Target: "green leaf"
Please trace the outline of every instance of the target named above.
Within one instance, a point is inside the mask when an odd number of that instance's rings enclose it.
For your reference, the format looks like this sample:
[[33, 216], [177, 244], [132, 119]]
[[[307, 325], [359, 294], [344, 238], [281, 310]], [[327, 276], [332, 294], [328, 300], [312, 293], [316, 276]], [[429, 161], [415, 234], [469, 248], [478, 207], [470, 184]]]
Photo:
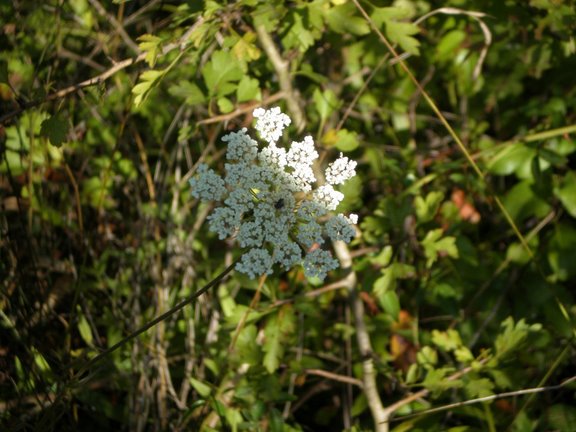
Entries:
[[195, 390], [204, 398], [206, 398], [211, 395], [212, 390], [210, 386], [195, 378], [190, 376], [189, 379], [190, 383]]
[[337, 134], [336, 148], [343, 152], [349, 152], [354, 150], [359, 147], [359, 141], [357, 133], [352, 131], [349, 131], [345, 129], [340, 129]]
[[93, 342], [93, 336], [92, 331], [88, 322], [85, 316], [82, 314], [83, 315], [79, 315], [78, 328], [80, 334], [83, 340], [85, 341], [87, 345], [92, 346]]
[[448, 32], [442, 38], [436, 47], [436, 59], [445, 61], [448, 60], [453, 60], [458, 48], [462, 43], [466, 37], [466, 33], [461, 30], [456, 29]]
[[230, 52], [221, 50], [215, 52], [209, 61], [202, 70], [202, 74], [210, 95], [221, 97], [236, 91], [236, 83], [242, 78], [244, 74], [237, 59]]
[[502, 201], [505, 207], [513, 219], [521, 221], [527, 217], [544, 217], [550, 210], [550, 205], [534, 193], [531, 182], [525, 180], [518, 183], [510, 189]]
[[576, 172], [570, 171], [564, 178], [560, 186], [553, 191], [556, 196], [562, 203], [567, 212], [573, 217], [576, 218]]
[[437, 393], [453, 388], [459, 388], [463, 386], [463, 382], [460, 380], [446, 380], [447, 376], [453, 373], [455, 369], [449, 368], [441, 368], [439, 369], [435, 369], [429, 370], [422, 384], [426, 388], [433, 392]]
[[386, 33], [392, 42], [397, 44], [405, 51], [414, 55], [419, 55], [419, 50], [420, 42], [415, 38], [412, 35], [419, 33], [419, 28], [415, 24], [403, 22], [387, 21], [386, 24]]
[[279, 309], [277, 313], [268, 318], [264, 331], [265, 337], [265, 342], [263, 348], [265, 353], [263, 363], [267, 371], [271, 374], [277, 370], [284, 353], [288, 337], [293, 333], [295, 326], [295, 316], [291, 305], [285, 305]]
[[417, 352], [417, 362], [421, 365], [428, 369], [436, 365], [438, 361], [438, 355], [436, 350], [429, 346], [425, 346]]
[[532, 159], [536, 154], [536, 150], [532, 148], [528, 147], [521, 143], [515, 143], [505, 147], [489, 160], [487, 167], [491, 173], [499, 175], [508, 175], [513, 173], [524, 165], [529, 164]]
[[185, 103], [191, 106], [198, 105], [204, 103], [206, 99], [201, 89], [196, 84], [189, 81], [181, 81], [176, 85], [169, 88], [169, 93], [174, 96], [178, 98], [183, 98]]
[[258, 80], [254, 78], [250, 78], [248, 75], [244, 75], [240, 81], [237, 90], [237, 102], [243, 102], [255, 100], [261, 101], [261, 93]]
[[156, 36], [149, 34], [145, 34], [136, 39], [141, 42], [138, 45], [141, 50], [146, 53], [145, 58], [146, 61], [151, 68], [154, 67], [157, 59], [157, 57], [161, 50], [161, 45], [162, 39]]
[[485, 397], [490, 396], [494, 394], [494, 383], [490, 380], [486, 378], [480, 378], [478, 379], [474, 379], [467, 382], [464, 388], [466, 393], [469, 398]]
[[334, 32], [342, 34], [364, 35], [370, 32], [369, 26], [365, 19], [357, 15], [357, 11], [352, 2], [346, 2], [346, 3], [324, 10], [324, 14], [327, 24]]
[[250, 365], [255, 365], [259, 363], [261, 359], [261, 355], [260, 348], [257, 342], [257, 329], [255, 325], [251, 324], [252, 325], [246, 325], [240, 332], [237, 339], [234, 352], [240, 363], [246, 363]]
[[44, 357], [35, 347], [31, 347], [30, 350], [33, 356], [34, 360], [34, 362], [41, 372], [49, 372], [52, 370], [51, 369], [47, 361], [46, 361]]
[[289, 17], [293, 19], [293, 23], [286, 34], [282, 39], [282, 43], [286, 50], [289, 50], [296, 47], [300, 53], [303, 53], [314, 44], [315, 39], [312, 33], [304, 25], [302, 16], [297, 12], [295, 12]]
[[427, 260], [426, 266], [430, 268], [437, 259], [440, 254], [445, 254], [453, 258], [458, 258], [459, 256], [458, 250], [455, 242], [457, 238], [449, 236], [441, 238], [444, 231], [440, 228], [428, 232], [425, 238], [420, 242], [424, 250]]
[[503, 332], [496, 337], [495, 344], [496, 357], [505, 358], [522, 347], [527, 338], [530, 333], [539, 331], [541, 328], [541, 324], [528, 325], [523, 318], [515, 324], [512, 317], [509, 317], [502, 322]]
[[368, 407], [368, 405], [366, 397], [364, 392], [360, 392], [360, 393], [354, 400], [351, 410], [351, 415], [352, 417], [356, 417], [360, 415], [364, 412], [365, 412]]
[[40, 133], [49, 139], [51, 144], [58, 147], [65, 141], [68, 133], [68, 122], [60, 117], [56, 115], [51, 117], [47, 119], [42, 122], [41, 127]]
[[454, 354], [458, 362], [462, 363], [466, 363], [470, 362], [475, 359], [471, 352], [468, 348], [464, 346], [461, 346], [454, 350]]
[[547, 254], [547, 258], [551, 268], [554, 272], [553, 277], [556, 280], [563, 281], [567, 280], [576, 275], [576, 266], [574, 266], [574, 256], [576, 256], [576, 230], [569, 223], [560, 223], [555, 226], [553, 236], [549, 243]]
[[416, 196], [414, 202], [416, 214], [418, 218], [419, 222], [423, 223], [432, 220], [436, 214], [441, 203], [444, 197], [443, 193], [439, 191], [434, 191], [427, 194], [426, 198], [422, 198], [420, 195]]
[[330, 147], [335, 146], [339, 150], [343, 152], [349, 152], [354, 150], [359, 147], [359, 141], [358, 136], [355, 132], [346, 130], [347, 129], [341, 129], [337, 131], [334, 129], [329, 129], [322, 138], [322, 142], [326, 147]]
[[540, 148], [538, 151], [538, 156], [542, 159], [554, 166], [559, 167], [563, 167], [567, 164], [568, 160], [566, 157], [560, 154], [553, 150], [546, 148]]
[[[402, 263], [395, 262], [380, 271], [382, 275], [374, 282], [373, 289], [374, 294], [382, 303], [385, 293], [390, 290], [394, 290], [396, 286], [396, 279], [405, 279], [413, 277], [415, 273], [414, 267], [410, 265]], [[381, 303], [382, 307], [385, 306]]]
[[392, 246], [388, 245], [386, 245], [379, 254], [374, 257], [370, 258], [370, 262], [374, 265], [378, 265], [383, 267], [387, 266], [390, 262], [392, 258], [393, 254], [393, 250]]
[[147, 97], [149, 93], [158, 83], [165, 72], [158, 70], [148, 70], [143, 72], [140, 76], [139, 83], [134, 86], [132, 92], [135, 96], [134, 100], [134, 104], [137, 108], [144, 102]]
[[234, 105], [231, 100], [226, 97], [221, 97], [217, 99], [217, 104], [219, 108], [220, 112], [224, 113], [224, 114], [232, 112], [234, 109]]
[[447, 351], [453, 351], [462, 346], [462, 341], [458, 332], [453, 329], [449, 329], [445, 332], [434, 329], [432, 332], [432, 342], [439, 347]]
[[398, 316], [400, 311], [400, 302], [398, 297], [395, 291], [389, 290], [379, 296], [379, 300], [385, 312], [389, 314], [394, 320], [398, 320]]
[[261, 51], [260, 50], [255, 43], [257, 37], [255, 32], [248, 31], [236, 42], [232, 49], [233, 54], [238, 60], [248, 62], [259, 59], [261, 55]]
[[333, 91], [328, 89], [322, 92], [316, 87], [313, 94], [313, 98], [316, 109], [320, 116], [322, 124], [323, 122], [324, 124], [331, 114], [338, 108], [340, 104], [338, 99]]

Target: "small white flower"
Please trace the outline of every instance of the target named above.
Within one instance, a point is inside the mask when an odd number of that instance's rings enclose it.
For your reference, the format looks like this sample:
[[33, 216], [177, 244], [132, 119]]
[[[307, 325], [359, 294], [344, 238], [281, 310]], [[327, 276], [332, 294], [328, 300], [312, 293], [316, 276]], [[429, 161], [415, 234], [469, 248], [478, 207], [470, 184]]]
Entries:
[[310, 166], [313, 164], [314, 160], [318, 159], [318, 154], [314, 147], [314, 142], [311, 136], [306, 136], [302, 142], [292, 142], [290, 150], [287, 153], [287, 162], [289, 166], [296, 169], [303, 165]]
[[243, 254], [241, 259], [235, 266], [236, 270], [246, 274], [252, 279], [254, 279], [264, 274], [271, 274], [273, 270], [272, 271], [273, 260], [269, 253], [266, 249], [254, 248]]
[[[351, 215], [350, 219], [341, 214], [340, 214], [331, 218], [326, 222], [325, 227], [326, 233], [332, 241], [343, 241], [349, 243], [355, 236], [355, 230], [353, 226], [357, 221], [357, 215]], [[352, 216], [356, 216], [354, 217], [355, 222], [352, 221]]]
[[329, 252], [318, 248], [308, 253], [305, 258], [303, 264], [305, 275], [310, 278], [316, 277], [322, 280], [326, 277], [328, 271], [338, 268], [339, 264], [337, 260], [333, 258]]
[[197, 177], [193, 177], [188, 181], [191, 186], [191, 194], [195, 197], [205, 201], [220, 201], [227, 192], [224, 180], [204, 164], [199, 164], [197, 172]]
[[275, 107], [269, 110], [265, 110], [262, 108], [258, 108], [253, 111], [253, 116], [258, 119], [255, 126], [261, 138], [268, 142], [271, 145], [276, 143], [282, 134], [283, 129], [291, 123], [291, 119], [286, 115], [281, 112], [279, 107]]
[[340, 153], [340, 157], [333, 162], [328, 167], [325, 172], [325, 176], [327, 183], [332, 185], [341, 184], [352, 177], [356, 175], [355, 168], [357, 164], [356, 162], [351, 160], [347, 157], [343, 157], [342, 153]]
[[319, 203], [325, 206], [326, 209], [333, 212], [344, 197], [344, 195], [340, 192], [335, 190], [332, 185], [328, 185], [324, 185], [315, 190], [313, 194], [313, 198]]
[[275, 145], [271, 145], [261, 150], [258, 156], [259, 161], [266, 166], [273, 166], [282, 169], [286, 166], [287, 162], [286, 150], [284, 148], [276, 147]]

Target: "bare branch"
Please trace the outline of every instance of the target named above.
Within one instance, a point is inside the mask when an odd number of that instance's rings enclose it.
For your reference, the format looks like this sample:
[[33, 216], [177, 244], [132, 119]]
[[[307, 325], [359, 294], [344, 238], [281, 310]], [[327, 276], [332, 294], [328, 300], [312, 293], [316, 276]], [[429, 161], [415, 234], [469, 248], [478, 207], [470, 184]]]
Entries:
[[258, 25], [256, 30], [263, 48], [271, 62], [278, 76], [280, 87], [284, 94], [287, 105], [298, 131], [302, 131], [305, 126], [305, 117], [298, 100], [298, 93], [293, 89], [289, 69], [289, 62], [283, 59], [270, 35], [263, 25]]

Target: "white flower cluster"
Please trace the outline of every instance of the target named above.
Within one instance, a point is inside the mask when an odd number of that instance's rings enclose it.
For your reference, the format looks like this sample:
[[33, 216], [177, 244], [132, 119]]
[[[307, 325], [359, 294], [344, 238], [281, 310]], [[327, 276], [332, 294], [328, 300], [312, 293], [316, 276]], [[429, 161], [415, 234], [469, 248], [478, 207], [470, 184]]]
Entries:
[[275, 263], [287, 270], [297, 264], [301, 264], [307, 277], [325, 278], [328, 271], [338, 268], [338, 261], [334, 259], [329, 251], [320, 248], [326, 236], [333, 241], [351, 242], [355, 235], [356, 215], [328, 217], [328, 212], [335, 210], [344, 196], [334, 189], [334, 185], [341, 184], [355, 175], [356, 162], [342, 156], [328, 166], [325, 173], [327, 184], [314, 188], [316, 181], [312, 166], [318, 157], [312, 137], [308, 136], [301, 142], [292, 142], [289, 151], [276, 145], [285, 127], [292, 121], [277, 108], [266, 110], [259, 108], [252, 113], [257, 120], [255, 128], [267, 146], [259, 150], [257, 142], [248, 135], [246, 128], [236, 132], [232, 132], [221, 139], [228, 144], [225, 168], [226, 174], [223, 179], [204, 164], [200, 165], [196, 176], [190, 180], [193, 196], [204, 201], [217, 201], [221, 203], [208, 218], [210, 230], [218, 235], [221, 240], [234, 235], [242, 248], [248, 248], [235, 268], [252, 278], [271, 273]]

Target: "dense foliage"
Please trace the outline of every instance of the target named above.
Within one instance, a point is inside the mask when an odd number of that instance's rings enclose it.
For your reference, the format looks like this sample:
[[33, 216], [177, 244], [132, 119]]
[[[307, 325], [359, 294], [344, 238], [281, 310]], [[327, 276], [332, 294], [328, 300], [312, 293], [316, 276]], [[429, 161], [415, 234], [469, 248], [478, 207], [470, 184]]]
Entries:
[[[0, 324], [0, 429], [5, 430], [256, 430], [572, 431], [576, 422], [572, 376], [575, 370], [576, 202], [576, 13], [572, 0], [500, 1], [356, 0], [234, 1], [84, 0], [20, 1], [0, 2]], [[202, 162], [223, 174], [226, 150], [223, 134], [253, 125], [252, 111], [258, 106], [279, 106], [291, 117], [290, 140], [313, 136], [323, 169], [341, 153], [357, 162], [356, 175], [340, 188], [345, 196], [336, 213], [359, 214], [357, 238], [333, 251], [342, 266], [323, 281], [306, 277], [300, 266], [252, 280], [237, 271], [218, 277], [243, 254], [235, 239], [221, 240], [206, 228], [212, 206], [192, 197], [189, 182]], [[155, 323], [154, 319], [184, 300], [189, 303]], [[536, 387], [547, 390], [523, 396], [519, 390]], [[481, 402], [473, 399], [503, 393], [511, 394]], [[154, 324], [136, 337], [129, 336], [148, 323]], [[202, 296], [189, 297], [213, 281]]]

